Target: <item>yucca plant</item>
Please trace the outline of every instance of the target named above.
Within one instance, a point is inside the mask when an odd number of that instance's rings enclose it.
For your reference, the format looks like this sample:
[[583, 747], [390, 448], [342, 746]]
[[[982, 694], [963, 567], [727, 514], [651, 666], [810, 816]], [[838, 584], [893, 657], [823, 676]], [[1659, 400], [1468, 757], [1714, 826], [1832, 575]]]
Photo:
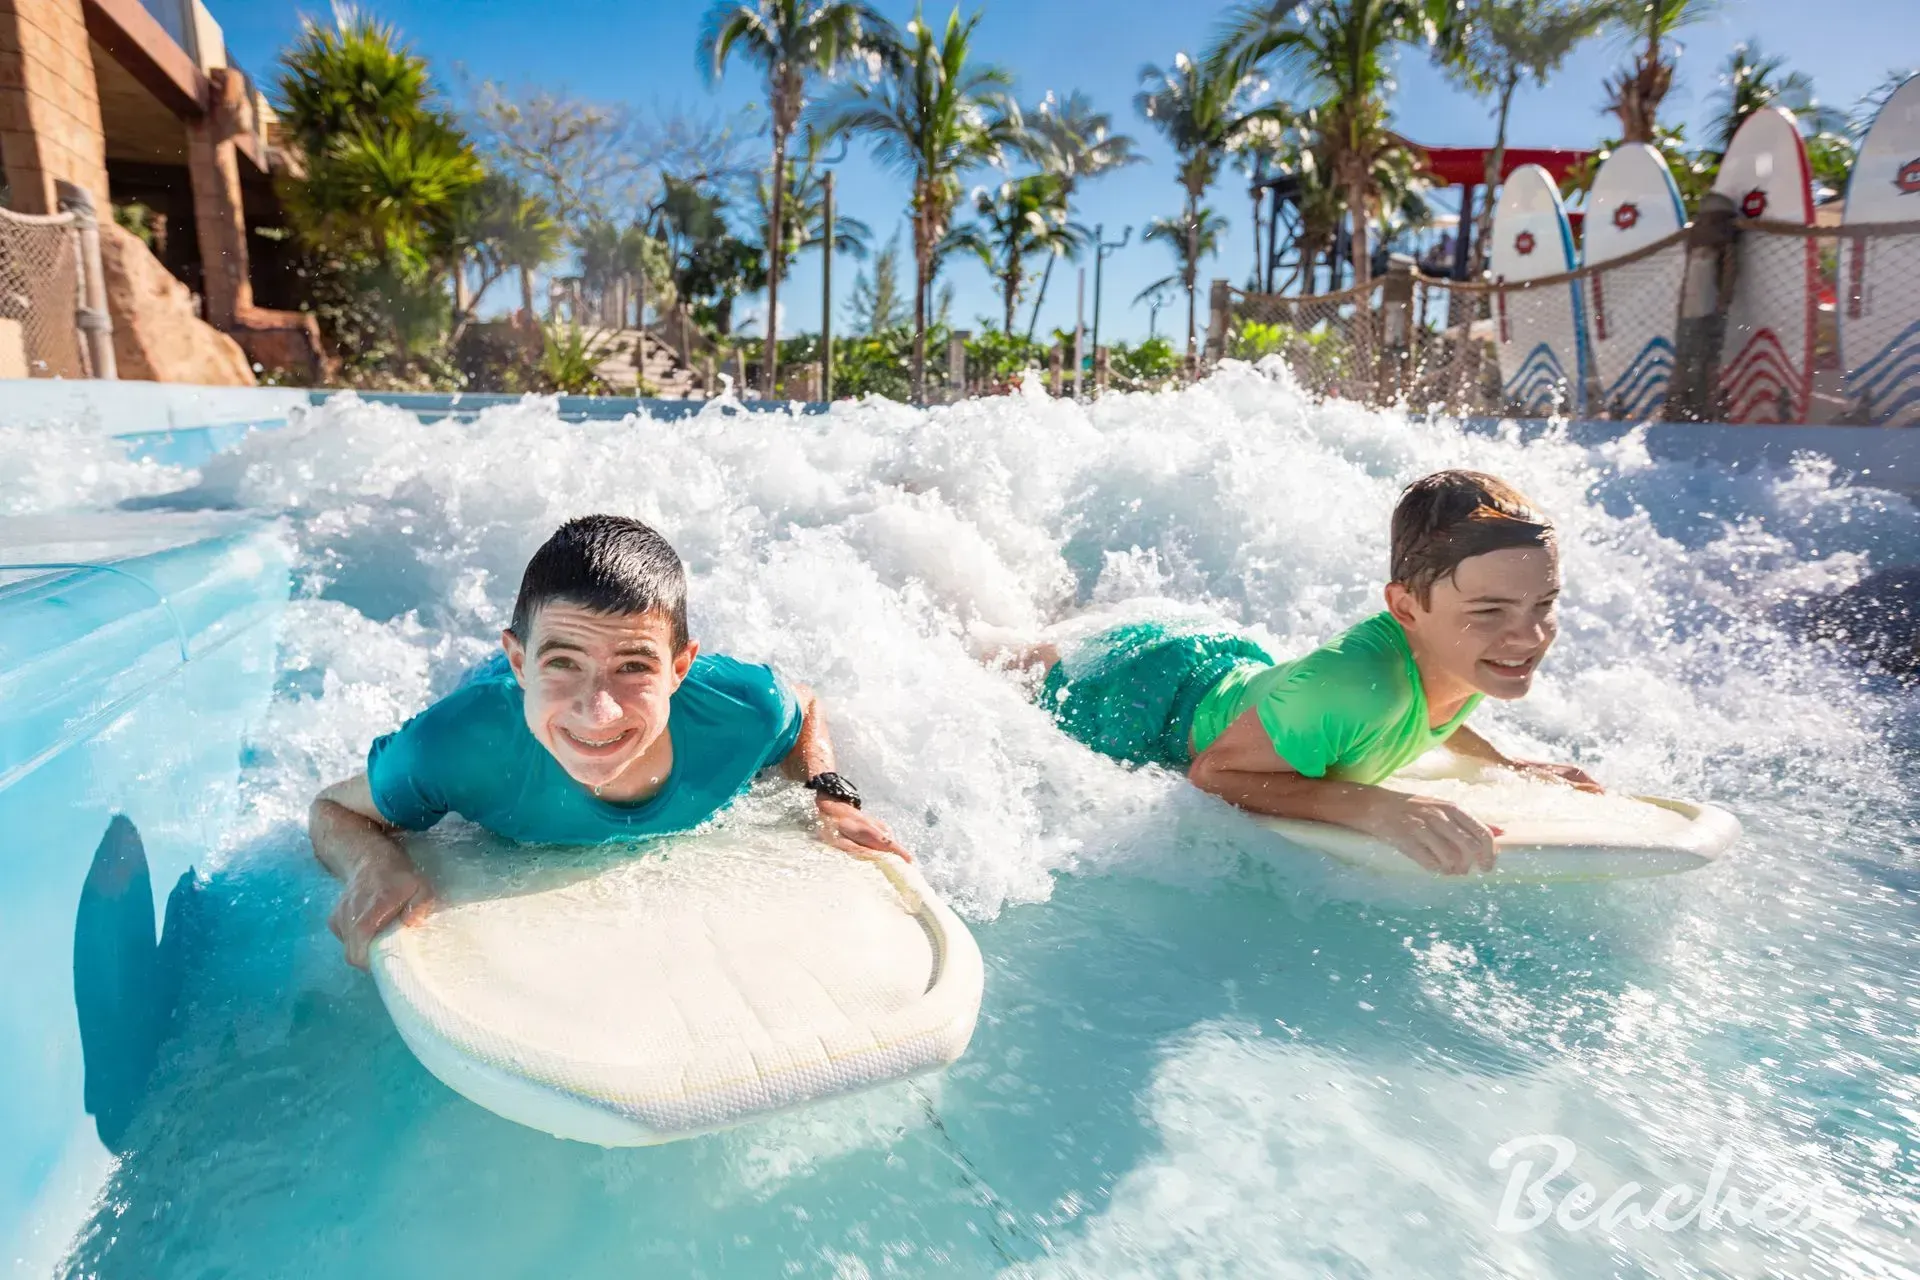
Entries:
[[576, 323], [544, 325], [544, 343], [539, 365], [540, 376], [546, 390], [564, 394], [599, 395], [609, 390], [597, 372], [598, 365], [618, 350], [609, 335], [591, 336]]

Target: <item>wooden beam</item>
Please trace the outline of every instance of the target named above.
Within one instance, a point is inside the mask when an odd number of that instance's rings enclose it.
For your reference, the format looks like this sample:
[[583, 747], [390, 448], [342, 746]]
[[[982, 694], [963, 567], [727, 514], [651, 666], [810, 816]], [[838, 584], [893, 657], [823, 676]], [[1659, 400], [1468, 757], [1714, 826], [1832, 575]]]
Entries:
[[138, 0], [82, 0], [88, 34], [175, 115], [185, 119], [203, 117], [209, 109], [210, 98], [209, 82], [186, 52], [145, 9]]

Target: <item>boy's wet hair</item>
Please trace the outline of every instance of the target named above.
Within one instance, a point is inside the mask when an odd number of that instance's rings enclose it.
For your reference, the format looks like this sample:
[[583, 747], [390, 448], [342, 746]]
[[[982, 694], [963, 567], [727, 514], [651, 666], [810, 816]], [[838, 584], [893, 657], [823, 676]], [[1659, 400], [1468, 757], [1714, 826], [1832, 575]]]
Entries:
[[1423, 477], [1406, 486], [1392, 516], [1390, 580], [1407, 588], [1423, 606], [1430, 606], [1433, 586], [1453, 577], [1463, 560], [1503, 549], [1554, 546], [1556, 534], [1552, 523], [1524, 494], [1492, 474], [1450, 469]]
[[680, 652], [689, 643], [685, 571], [679, 556], [663, 536], [640, 520], [610, 515], [592, 515], [571, 520], [561, 526], [534, 554], [526, 567], [516, 600], [510, 630], [522, 644], [530, 643], [533, 618], [541, 607], [558, 600], [595, 613], [619, 615], [665, 612], [671, 621], [673, 651]]

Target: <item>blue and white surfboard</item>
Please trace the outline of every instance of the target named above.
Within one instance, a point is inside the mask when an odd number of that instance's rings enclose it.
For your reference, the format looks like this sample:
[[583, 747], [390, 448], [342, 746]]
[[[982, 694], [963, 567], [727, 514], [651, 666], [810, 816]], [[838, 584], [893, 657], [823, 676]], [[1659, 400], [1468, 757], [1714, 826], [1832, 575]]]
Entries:
[[[1886, 426], [1920, 426], [1920, 234], [1842, 240], [1838, 295], [1839, 349], [1847, 393], [1855, 399], [1868, 422]], [[1880, 223], [1920, 221], [1920, 75], [1907, 79], [1881, 108], [1862, 145], [1849, 179], [1843, 225], [1849, 228]]]
[[[1514, 411], [1531, 416], [1583, 413], [1586, 360], [1581, 292], [1574, 281], [1530, 289], [1501, 289], [1494, 296], [1495, 334], [1504, 391]], [[1494, 281], [1512, 285], [1569, 272], [1577, 266], [1571, 229], [1557, 188], [1546, 170], [1534, 164], [1517, 168], [1504, 183], [1493, 221], [1490, 266]]]
[[[1638, 422], [1658, 419], [1667, 399], [1674, 365], [1679, 295], [1684, 274], [1685, 245], [1679, 244], [1588, 279], [1584, 296], [1591, 359], [1600, 401], [1588, 410], [1618, 420]], [[1582, 248], [1586, 267], [1602, 266], [1673, 235], [1687, 224], [1681, 193], [1663, 156], [1647, 143], [1629, 143], [1616, 148], [1601, 165], [1587, 199]]]

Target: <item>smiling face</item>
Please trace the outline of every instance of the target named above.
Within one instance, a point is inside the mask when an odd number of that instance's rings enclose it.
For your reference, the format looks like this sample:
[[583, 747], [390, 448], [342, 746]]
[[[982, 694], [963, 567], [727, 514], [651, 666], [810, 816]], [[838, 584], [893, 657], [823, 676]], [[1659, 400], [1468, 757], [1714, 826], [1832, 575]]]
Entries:
[[1426, 606], [1402, 583], [1387, 586], [1387, 606], [1406, 631], [1431, 707], [1437, 712], [1454, 709], [1475, 691], [1504, 701], [1522, 698], [1529, 692], [1534, 674], [1557, 634], [1556, 602], [1561, 588], [1557, 552], [1551, 545], [1504, 549], [1462, 559], [1453, 575], [1434, 583]]
[[668, 726], [671, 696], [684, 679], [698, 647], [691, 643], [675, 655], [671, 618], [663, 611], [613, 615], [594, 612], [557, 600], [542, 606], [534, 615], [525, 643], [510, 630], [501, 635], [513, 671], [524, 691], [524, 714], [529, 730], [575, 781], [616, 798], [649, 790], [660, 781], [646, 768]]

